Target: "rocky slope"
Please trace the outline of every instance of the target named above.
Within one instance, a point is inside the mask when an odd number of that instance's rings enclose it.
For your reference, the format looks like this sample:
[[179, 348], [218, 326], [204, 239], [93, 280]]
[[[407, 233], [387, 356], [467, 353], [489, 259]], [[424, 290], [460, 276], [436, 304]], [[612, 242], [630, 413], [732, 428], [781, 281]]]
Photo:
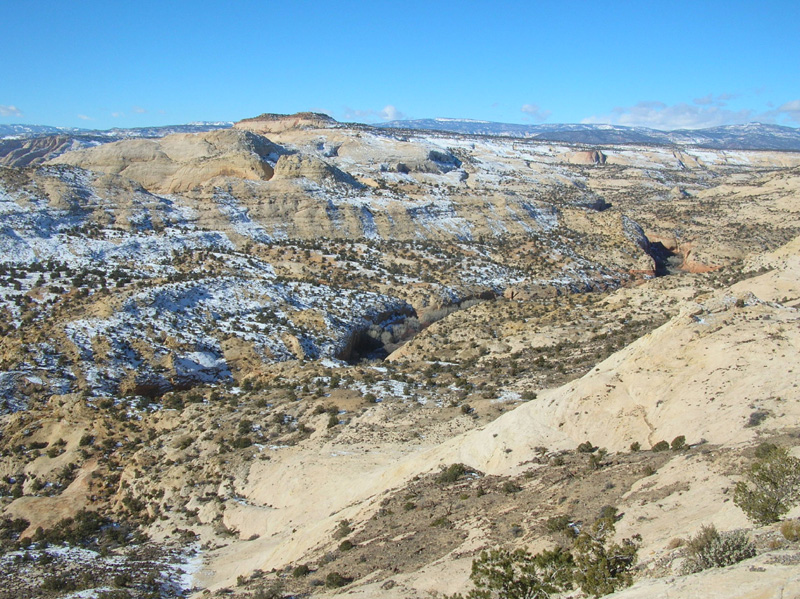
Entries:
[[[752, 527], [729, 492], [762, 440], [796, 448], [799, 398], [797, 392], [800, 215], [797, 206], [800, 154], [698, 150], [650, 146], [598, 147], [347, 127], [313, 114], [263, 115], [224, 130], [120, 141], [64, 153], [42, 166], [0, 168], [0, 271], [2, 435], [0, 441], [3, 568], [27, 560], [15, 597], [46, 588], [120, 589], [127, 596], [204, 594], [249, 596], [282, 583], [285, 594], [321, 596], [341, 592], [324, 586], [329, 574], [351, 579], [344, 592], [363, 596], [428, 597], [467, 589], [470, 562], [484, 547], [523, 546], [538, 550], [566, 541], [546, 523], [554, 514], [587, 524], [607, 505], [618, 509], [618, 537], [643, 536], [636, 585], [624, 593], [666, 593], [663, 576], [679, 576], [681, 553], [674, 543], [713, 523], [721, 530]], [[753, 529], [760, 555], [724, 574], [702, 573], [673, 580], [683, 597], [717, 588], [762, 589], [761, 567], [789, 590], [796, 579], [798, 546], [772, 529]], [[77, 543], [102, 573], [95, 581], [62, 565]], [[108, 520], [95, 528], [80, 514], [82, 536], [66, 520], [86, 508]], [[148, 576], [118, 567], [122, 558], [138, 563], [152, 550]], [[683, 435], [687, 447], [661, 452], [651, 449]], [[590, 455], [574, 450], [587, 440], [606, 451]], [[465, 469], [450, 482], [439, 472], [457, 463]], [[168, 560], [182, 560], [184, 576]]]

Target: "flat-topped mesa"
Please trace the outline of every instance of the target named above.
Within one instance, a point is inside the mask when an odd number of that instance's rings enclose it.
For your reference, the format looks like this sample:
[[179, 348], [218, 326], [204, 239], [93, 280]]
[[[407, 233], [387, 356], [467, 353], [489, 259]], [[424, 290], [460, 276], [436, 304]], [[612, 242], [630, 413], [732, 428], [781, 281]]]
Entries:
[[248, 130], [261, 134], [272, 133], [279, 133], [290, 129], [311, 128], [329, 128], [336, 125], [337, 121], [326, 114], [311, 112], [300, 112], [290, 115], [265, 113], [256, 117], [241, 120], [232, 126], [237, 129]]

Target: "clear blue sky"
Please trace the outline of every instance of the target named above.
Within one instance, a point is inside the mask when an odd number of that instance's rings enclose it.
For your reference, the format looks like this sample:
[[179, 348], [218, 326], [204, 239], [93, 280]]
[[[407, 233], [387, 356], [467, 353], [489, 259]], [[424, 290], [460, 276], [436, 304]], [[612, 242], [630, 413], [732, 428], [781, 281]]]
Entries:
[[456, 117], [519, 123], [609, 122], [660, 128], [697, 127], [753, 121], [800, 126], [800, 1], [674, 1], [670, 2], [562, 1], [477, 2], [441, 0], [386, 2], [284, 0], [280, 2], [230, 1], [3, 0], [0, 16], [0, 37], [4, 48], [0, 72], [0, 124], [22, 123], [101, 128], [187, 123], [198, 120], [236, 120], [267, 112], [323, 111], [340, 120], [376, 122], [390, 118]]

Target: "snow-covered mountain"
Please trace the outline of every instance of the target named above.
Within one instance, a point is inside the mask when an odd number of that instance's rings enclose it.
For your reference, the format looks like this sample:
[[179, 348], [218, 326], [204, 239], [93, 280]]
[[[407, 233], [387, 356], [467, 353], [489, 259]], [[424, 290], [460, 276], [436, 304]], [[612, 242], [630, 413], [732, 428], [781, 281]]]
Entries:
[[716, 149], [765, 150], [800, 150], [800, 130], [790, 127], [757, 123], [723, 126], [705, 129], [664, 131], [643, 127], [634, 127], [600, 124], [551, 124], [525, 125], [463, 119], [435, 118], [431, 119], [392, 121], [378, 125], [385, 128], [442, 131], [474, 135], [521, 137], [551, 141], [596, 144], [626, 143], [647, 144], [677, 144]]

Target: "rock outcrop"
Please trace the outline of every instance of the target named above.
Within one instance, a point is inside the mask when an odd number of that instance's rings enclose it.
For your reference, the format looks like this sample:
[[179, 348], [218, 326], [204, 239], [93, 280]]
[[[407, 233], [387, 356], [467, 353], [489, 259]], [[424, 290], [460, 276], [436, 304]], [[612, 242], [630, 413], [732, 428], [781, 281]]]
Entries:
[[292, 129], [303, 129], [329, 128], [336, 125], [337, 121], [326, 114], [310, 112], [302, 112], [289, 115], [267, 113], [254, 117], [242, 120], [234, 124], [235, 129], [250, 131], [262, 134], [280, 133]]
[[107, 144], [94, 148], [67, 153], [52, 160], [52, 164], [67, 164], [102, 173], [119, 175], [137, 182], [150, 191], [165, 193], [184, 192], [201, 186], [218, 177], [233, 177], [252, 180], [269, 180], [273, 174], [271, 162], [275, 163], [284, 150], [263, 137], [245, 131], [233, 130], [217, 130], [199, 134], [175, 134], [157, 140], [143, 139], [121, 141]]

